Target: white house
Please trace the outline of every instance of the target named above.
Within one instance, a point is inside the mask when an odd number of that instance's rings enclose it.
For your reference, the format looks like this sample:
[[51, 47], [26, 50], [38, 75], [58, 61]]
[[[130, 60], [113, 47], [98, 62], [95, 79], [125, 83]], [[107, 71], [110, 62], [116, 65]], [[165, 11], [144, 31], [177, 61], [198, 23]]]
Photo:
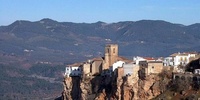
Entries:
[[[130, 75], [134, 75], [132, 74], [136, 75], [137, 74], [139, 69], [139, 65], [136, 65], [135, 62], [126, 63], [123, 61], [116, 61], [118, 62], [114, 63], [112, 67], [111, 66], [112, 70], [111, 68], [112, 72], [114, 72], [114, 75], [116, 75], [115, 70], [118, 68], [123, 68], [123, 76]], [[140, 58], [142, 59], [138, 59], [137, 58], [138, 64], [140, 60], [142, 61], [146, 59]]]
[[143, 57], [135, 56], [137, 57], [133, 57], [133, 63], [134, 61], [136, 65], [139, 65], [139, 62], [142, 61], [163, 61], [160, 59], [156, 59], [152, 57]]
[[140, 60], [141, 61], [145, 61], [147, 60], [142, 57], [136, 56], [138, 57], [133, 57], [133, 61], [134, 61], [136, 65], [139, 65]]
[[175, 66], [182, 65], [187, 65], [185, 64], [189, 63], [189, 58], [188, 54], [182, 53], [178, 53], [171, 55], [174, 59], [174, 64]]
[[112, 67], [112, 71], [114, 72], [116, 68], [117, 69], [119, 67], [124, 67], [122, 66], [126, 63], [123, 61], [118, 61], [114, 63]]
[[111, 75], [111, 74], [113, 71], [115, 76], [117, 74], [116, 69], [120, 67], [124, 67], [122, 66], [126, 63], [123, 61], [118, 61], [116, 62], [112, 65], [113, 66], [109, 68], [109, 70], [103, 72], [101, 75]]
[[180, 53], [175, 53], [169, 56], [173, 57], [174, 61], [174, 66], [183, 65], [185, 65], [189, 63], [190, 62], [190, 58], [196, 58], [194, 57], [198, 54], [192, 53], [182, 53], [178, 52]]
[[174, 61], [173, 57], [168, 57], [164, 58], [164, 62], [163, 60], [164, 66], [174, 66]]
[[64, 75], [68, 77], [71, 76], [81, 76], [82, 74], [82, 69], [81, 64], [74, 64], [72, 65], [68, 65], [65, 70], [65, 74]]
[[137, 65], [133, 63], [128, 63], [123, 65], [124, 71], [124, 76], [129, 75], [135, 75], [133, 76], [137, 75], [137, 74], [139, 70], [139, 65]]
[[171, 55], [169, 56], [171, 57], [168, 57], [164, 58], [164, 63], [163, 61], [164, 65], [165, 66], [175, 66], [176, 67], [180, 65], [185, 65], [189, 63], [191, 58], [195, 58], [197, 54], [198, 53], [183, 53], [177, 52], [179, 53], [175, 53]]

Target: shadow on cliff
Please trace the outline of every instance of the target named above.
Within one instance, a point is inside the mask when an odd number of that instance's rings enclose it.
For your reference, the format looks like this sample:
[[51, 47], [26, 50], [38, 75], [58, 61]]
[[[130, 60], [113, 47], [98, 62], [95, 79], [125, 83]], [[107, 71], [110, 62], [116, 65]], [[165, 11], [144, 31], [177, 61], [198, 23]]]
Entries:
[[71, 96], [73, 100], [80, 100], [81, 98], [81, 88], [80, 90], [81, 77], [75, 76], [73, 76], [72, 79], [72, 85], [73, 83], [72, 87]]
[[118, 85], [119, 78], [118, 80], [118, 75], [114, 75], [117, 74], [112, 72], [112, 73], [108, 70], [103, 70], [101, 74], [99, 73], [92, 76], [86, 76], [84, 75], [80, 77], [79, 76], [73, 77], [71, 77], [71, 86], [72, 84], [71, 91], [69, 92], [71, 100], [92, 100], [96, 99], [105, 100], [117, 99], [121, 99], [123, 100], [123, 97], [120, 97], [117, 93], [118, 93], [120, 89], [120, 94], [123, 96], [123, 91], [122, 91], [124, 87], [123, 88], [124, 83], [126, 80], [126, 78], [122, 79], [120, 79], [120, 82], [124, 82], [119, 84]]
[[[113, 71], [115, 72], [109, 73], [104, 73], [100, 75], [101, 74], [94, 76], [94, 77], [91, 81], [92, 89], [92, 93], [97, 95], [94, 97], [98, 97], [100, 99], [108, 100], [113, 99], [115, 99], [120, 100], [118, 99], [124, 100], [124, 96], [123, 98], [124, 92], [124, 84], [127, 80], [127, 76], [123, 77], [121, 75], [117, 75], [121, 73], [118, 73], [118, 70]], [[103, 72], [108, 72], [108, 70], [103, 70]], [[119, 78], [120, 77], [122, 78]], [[121, 94], [118, 94], [119, 93]], [[120, 95], [122, 96], [119, 96]]]
[[92, 93], [96, 95], [95, 97], [99, 97], [101, 95], [102, 98], [106, 99], [110, 98], [113, 91], [112, 92], [113, 88], [112, 82], [113, 80], [112, 73], [109, 72], [109, 70], [103, 70], [101, 74], [95, 75], [91, 81]]

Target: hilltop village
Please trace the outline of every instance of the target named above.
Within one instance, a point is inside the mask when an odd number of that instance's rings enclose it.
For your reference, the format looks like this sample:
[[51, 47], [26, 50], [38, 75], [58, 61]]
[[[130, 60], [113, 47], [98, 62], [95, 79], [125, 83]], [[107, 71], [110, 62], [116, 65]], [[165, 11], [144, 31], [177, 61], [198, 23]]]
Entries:
[[[163, 69], [168, 70], [173, 70], [173, 72], [184, 72], [183, 69], [180, 68], [180, 66], [185, 66], [191, 61], [199, 58], [199, 54], [196, 52], [188, 52], [180, 53], [180, 52], [172, 54], [168, 57], [164, 58], [160, 57], [161, 58], [146, 57], [142, 57], [136, 56], [138, 57], [133, 57], [133, 60], [130, 60], [125, 58], [118, 55], [118, 45], [116, 44], [107, 44], [105, 48], [105, 56], [103, 57], [99, 57], [91, 59], [85, 62], [70, 64], [72, 65], [67, 65], [66, 68], [64, 76], [66, 77], [81, 76], [90, 76], [97, 75], [106, 76], [104, 75], [111, 76], [113, 72], [114, 74], [119, 73], [115, 71], [117, 69], [121, 71], [120, 76], [123, 76], [137, 74], [139, 70], [144, 73], [139, 73], [145, 75], [156, 74], [161, 73]], [[195, 71], [193, 72], [197, 73], [199, 69], [195, 69]]]
[[[186, 72], [186, 66], [192, 61], [199, 59], [199, 53], [195, 52], [186, 52], [180, 53], [180, 52], [172, 54], [168, 57], [164, 58], [162, 57], [158, 58], [148, 57], [138, 57], [140, 56], [135, 57], [131, 60], [125, 58], [118, 55], [118, 44], [107, 44], [105, 47], [105, 53], [104, 57], [100, 57], [94, 58], [84, 62], [71, 64], [72, 65], [67, 65], [65, 70], [64, 77], [64, 89], [62, 98], [65, 100], [76, 99], [81, 99], [85, 98], [85, 100], [91, 98], [96, 100], [113, 99], [123, 100], [130, 99], [140, 99], [138, 98], [147, 99], [151, 99], [161, 94], [164, 90], [160, 89], [154, 88], [157, 81], [161, 82], [166, 80], [164, 79], [157, 78], [158, 75], [164, 71], [168, 72], [172, 72], [173, 76], [169, 78], [169, 79], [165, 84], [169, 82], [171, 79], [175, 79], [183, 76], [192, 78], [192, 82], [195, 80], [199, 82], [200, 78], [200, 68], [189, 68], [190, 72]], [[154, 92], [158, 90], [160, 92]], [[128, 94], [130, 96], [124, 96]], [[143, 91], [143, 93], [140, 92]]]

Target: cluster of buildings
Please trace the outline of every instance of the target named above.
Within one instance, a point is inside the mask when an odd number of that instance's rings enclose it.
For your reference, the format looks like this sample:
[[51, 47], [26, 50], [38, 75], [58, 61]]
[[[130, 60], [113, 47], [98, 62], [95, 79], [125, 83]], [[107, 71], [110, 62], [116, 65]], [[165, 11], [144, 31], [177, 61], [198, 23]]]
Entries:
[[149, 57], [133, 57], [133, 60], [130, 60], [120, 56], [118, 56], [118, 45], [116, 44], [107, 44], [105, 48], [105, 53], [104, 57], [99, 57], [91, 59], [85, 62], [77, 63], [69, 65], [66, 66], [66, 69], [64, 74], [66, 77], [73, 76], [90, 76], [99, 75], [103, 76], [108, 75], [106, 76], [111, 76], [112, 74], [120, 76], [131, 75], [138, 75], [138, 72], [140, 75], [144, 75], [144, 76], [152, 74], [157, 74], [163, 71], [163, 69], [172, 69], [176, 71], [179, 71], [178, 66], [182, 65], [184, 66], [190, 62], [190, 61], [195, 59], [198, 57], [198, 53], [195, 52], [191, 53], [175, 53], [165, 58], [157, 58], [157, 59]]
[[177, 52], [179, 53], [175, 53], [171, 55], [170, 56], [165, 58], [164, 61], [164, 66], [177, 66], [181, 65], [185, 66], [187, 64], [191, 61], [197, 58], [198, 57], [198, 53], [197, 52], [183, 53]]

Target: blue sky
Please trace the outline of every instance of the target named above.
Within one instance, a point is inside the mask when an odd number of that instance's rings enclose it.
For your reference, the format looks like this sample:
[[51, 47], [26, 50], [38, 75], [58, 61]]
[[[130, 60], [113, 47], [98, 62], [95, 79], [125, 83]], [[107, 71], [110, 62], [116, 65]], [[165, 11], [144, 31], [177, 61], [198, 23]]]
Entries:
[[196, 23], [200, 23], [200, 0], [0, 0], [0, 25], [8, 25], [12, 23], [17, 20], [23, 20], [36, 21], [40, 20], [44, 18], [48, 18], [56, 20], [60, 22], [73, 22], [80, 23], [84, 22], [89, 23], [93, 23], [98, 21], [102, 21], [108, 23], [123, 21], [136, 21], [145, 19], [150, 20], [164, 20], [173, 23], [178, 23], [188, 25]]

